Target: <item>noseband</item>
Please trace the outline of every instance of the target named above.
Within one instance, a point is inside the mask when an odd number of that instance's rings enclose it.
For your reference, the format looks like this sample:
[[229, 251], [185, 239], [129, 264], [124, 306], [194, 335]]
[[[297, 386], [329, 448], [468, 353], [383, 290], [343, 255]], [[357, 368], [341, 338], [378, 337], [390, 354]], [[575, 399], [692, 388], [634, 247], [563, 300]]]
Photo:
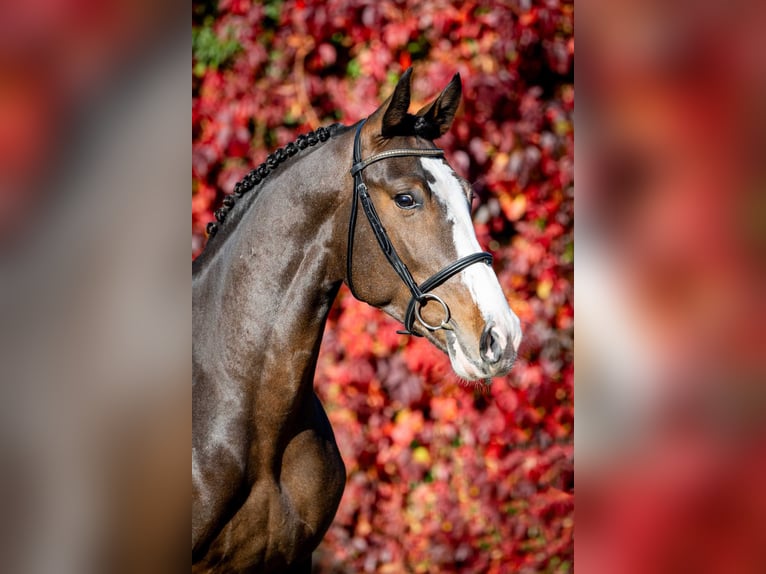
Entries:
[[[407, 267], [396, 252], [376, 211], [362, 176], [362, 171], [371, 164], [384, 159], [408, 156], [443, 157], [444, 151], [440, 149], [390, 149], [363, 160], [361, 150], [361, 130], [367, 120], [362, 120], [356, 129], [353, 152], [353, 164], [351, 170], [354, 180], [353, 198], [349, 226], [347, 261], [347, 281], [353, 295], [358, 298], [354, 289], [352, 279], [352, 256], [358, 206], [360, 202], [378, 243], [391, 266], [410, 291], [411, 296], [404, 318], [405, 331], [397, 331], [403, 334], [422, 336], [412, 330], [415, 318], [427, 331], [452, 330], [450, 308], [441, 298], [429, 292], [474, 263], [483, 262], [490, 266], [493, 258], [491, 254], [486, 252], [475, 253], [459, 259], [441, 270], [418, 285]], [[422, 310], [431, 300], [442, 307], [444, 317], [438, 325], [428, 323], [422, 316]]]

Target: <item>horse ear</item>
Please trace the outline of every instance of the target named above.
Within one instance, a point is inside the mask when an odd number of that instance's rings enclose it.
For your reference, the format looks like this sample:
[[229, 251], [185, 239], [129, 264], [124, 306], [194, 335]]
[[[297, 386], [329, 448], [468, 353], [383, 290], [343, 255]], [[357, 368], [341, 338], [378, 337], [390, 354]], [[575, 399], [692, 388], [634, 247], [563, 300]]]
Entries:
[[371, 124], [379, 120], [381, 123], [380, 133], [386, 138], [401, 134], [406, 130], [405, 126], [411, 117], [408, 112], [411, 96], [411, 80], [412, 68], [408, 68], [401, 77], [396, 86], [393, 93], [380, 108], [370, 116]]
[[433, 103], [424, 107], [415, 114], [418, 118], [416, 125], [420, 124], [430, 132], [431, 139], [435, 139], [448, 131], [452, 123], [458, 107], [460, 103], [462, 94], [462, 88], [461, 79], [459, 74], [455, 74], [450, 82]]

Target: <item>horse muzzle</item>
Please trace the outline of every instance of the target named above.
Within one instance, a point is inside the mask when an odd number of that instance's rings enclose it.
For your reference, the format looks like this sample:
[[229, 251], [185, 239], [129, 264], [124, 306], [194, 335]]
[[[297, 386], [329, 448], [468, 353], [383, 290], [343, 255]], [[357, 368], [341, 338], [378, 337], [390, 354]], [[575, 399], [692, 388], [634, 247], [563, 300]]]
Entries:
[[512, 314], [511, 320], [502, 322], [488, 321], [478, 337], [474, 334], [463, 332], [458, 328], [445, 332], [448, 353], [453, 369], [458, 376], [469, 381], [478, 380], [484, 380], [506, 375], [511, 369], [516, 359], [522, 334], [518, 318]]

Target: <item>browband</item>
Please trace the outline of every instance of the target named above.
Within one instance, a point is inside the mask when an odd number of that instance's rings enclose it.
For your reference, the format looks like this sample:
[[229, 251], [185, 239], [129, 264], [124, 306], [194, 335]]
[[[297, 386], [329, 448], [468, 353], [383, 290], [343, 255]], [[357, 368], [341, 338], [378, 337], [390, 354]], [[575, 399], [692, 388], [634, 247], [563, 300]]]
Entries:
[[400, 157], [417, 155], [419, 156], [444, 157], [444, 149], [394, 149], [385, 151], [355, 163], [351, 169], [351, 174], [354, 176], [370, 165], [378, 161], [395, 157]]

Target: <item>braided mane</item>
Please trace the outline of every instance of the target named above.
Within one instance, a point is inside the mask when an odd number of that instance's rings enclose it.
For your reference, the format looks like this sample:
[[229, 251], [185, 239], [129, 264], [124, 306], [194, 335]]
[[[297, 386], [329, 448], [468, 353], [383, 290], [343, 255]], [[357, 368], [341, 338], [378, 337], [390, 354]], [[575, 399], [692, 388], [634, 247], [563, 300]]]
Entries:
[[342, 125], [338, 124], [333, 124], [328, 127], [320, 127], [314, 131], [299, 135], [296, 140], [277, 150], [268, 156], [265, 162], [252, 170], [234, 186], [233, 193], [224, 198], [220, 207], [214, 211], [216, 222], [208, 222], [206, 229], [209, 239], [214, 237], [239, 198], [256, 187], [278, 166], [302, 150], [326, 141], [335, 134]]

